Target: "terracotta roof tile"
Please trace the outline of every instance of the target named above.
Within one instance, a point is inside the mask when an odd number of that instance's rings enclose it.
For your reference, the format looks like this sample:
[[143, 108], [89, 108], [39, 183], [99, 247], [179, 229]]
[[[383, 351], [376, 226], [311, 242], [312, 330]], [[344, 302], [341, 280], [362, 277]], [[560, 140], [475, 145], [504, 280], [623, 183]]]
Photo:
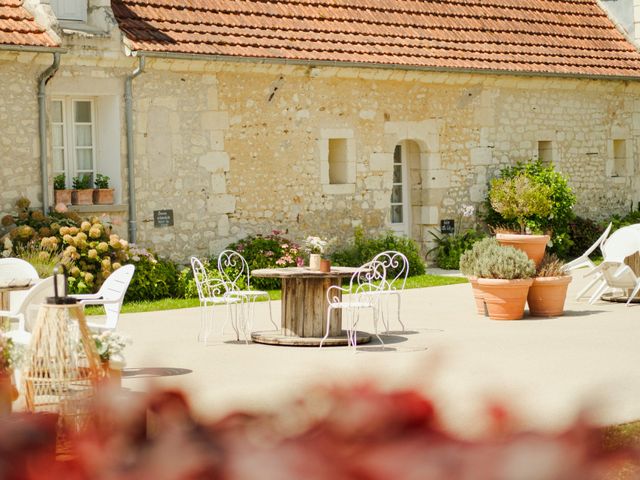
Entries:
[[112, 0], [112, 6], [120, 26], [134, 50], [306, 61], [331, 61], [412, 67], [508, 71], [512, 72], [640, 77], [640, 54], [616, 28], [595, 0], [220, 0]]
[[0, 0], [0, 45], [22, 46], [33, 47], [55, 47], [60, 46], [46, 33], [45, 29], [36, 23], [32, 15], [23, 7], [21, 0]]

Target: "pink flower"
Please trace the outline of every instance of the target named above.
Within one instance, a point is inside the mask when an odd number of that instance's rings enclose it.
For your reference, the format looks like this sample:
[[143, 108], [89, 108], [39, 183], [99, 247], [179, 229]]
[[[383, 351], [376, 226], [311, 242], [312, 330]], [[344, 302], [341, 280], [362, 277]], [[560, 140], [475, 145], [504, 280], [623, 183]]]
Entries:
[[304, 265], [304, 259], [301, 257], [297, 257], [296, 261], [296, 265], [299, 267], [305, 266]]
[[55, 205], [54, 210], [58, 213], [62, 213], [67, 212], [67, 206], [62, 202], [60, 202]]

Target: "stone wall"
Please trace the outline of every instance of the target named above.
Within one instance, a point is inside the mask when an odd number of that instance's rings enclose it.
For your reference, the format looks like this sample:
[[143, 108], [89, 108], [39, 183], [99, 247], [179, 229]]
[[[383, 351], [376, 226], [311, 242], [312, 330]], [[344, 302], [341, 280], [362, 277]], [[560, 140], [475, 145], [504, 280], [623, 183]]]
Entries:
[[[578, 197], [576, 213], [598, 219], [626, 211], [639, 198], [636, 190], [638, 139], [638, 85], [612, 81], [502, 77], [483, 75], [390, 72], [362, 69], [313, 69], [289, 66], [250, 65], [154, 60], [135, 84], [137, 168], [141, 243], [150, 243], [178, 258], [216, 253], [231, 241], [252, 233], [268, 233], [272, 229], [287, 230], [292, 238], [299, 239], [313, 233], [349, 240], [354, 226], [361, 225], [370, 232], [387, 230], [393, 149], [402, 140], [412, 140], [419, 149], [419, 157], [412, 167], [412, 236], [427, 246], [428, 232], [444, 218], [457, 218], [461, 203], [479, 204], [484, 198], [487, 182], [502, 166], [538, 156], [538, 141], [552, 141], [555, 166], [569, 177]], [[355, 185], [334, 192], [322, 183], [323, 140], [329, 130], [354, 140], [356, 163]], [[613, 138], [626, 139], [629, 147], [629, 168], [624, 176], [611, 177]], [[162, 229], [152, 227], [153, 209], [173, 208], [176, 226]]]
[[[445, 218], [457, 219], [460, 204], [478, 204], [484, 199], [487, 182], [502, 166], [537, 156], [539, 141], [551, 142], [556, 167], [568, 176], [578, 196], [577, 214], [599, 219], [625, 212], [639, 201], [637, 156], [640, 148], [640, 88], [636, 82], [426, 72], [159, 59], [148, 58], [145, 70], [133, 83], [135, 162], [138, 228], [138, 243], [183, 262], [191, 255], [213, 255], [231, 242], [252, 233], [268, 233], [273, 229], [288, 230], [288, 236], [298, 241], [310, 234], [333, 236], [347, 242], [357, 225], [372, 233], [388, 229], [394, 147], [402, 142], [410, 151], [410, 235], [427, 247], [430, 232]], [[36, 67], [26, 62], [26, 54], [2, 54], [0, 64], [0, 147], [2, 155], [0, 206], [3, 213], [10, 211], [17, 195], [28, 195], [37, 206], [40, 193], [38, 149], [36, 79], [52, 56], [40, 54]], [[81, 35], [65, 35], [65, 41], [70, 50], [48, 88], [49, 96], [79, 90], [88, 95], [108, 94], [119, 100], [120, 142], [112, 146], [120, 156], [122, 213], [128, 203], [123, 91], [124, 78], [135, 69], [136, 61], [119, 51], [119, 36], [84, 40]], [[330, 185], [327, 173], [328, 140], [335, 137], [346, 139], [349, 161], [353, 161], [353, 177], [344, 185]], [[626, 141], [626, 164], [622, 176], [615, 172], [614, 139]], [[154, 210], [173, 209], [175, 226], [156, 228], [153, 221]]]
[[46, 67], [31, 63], [36, 55], [30, 54], [18, 54], [4, 51], [0, 56], [0, 166], [0, 212], [14, 211], [17, 198], [24, 196], [30, 198], [35, 207], [41, 204], [41, 181], [39, 160], [37, 90], [37, 77]]

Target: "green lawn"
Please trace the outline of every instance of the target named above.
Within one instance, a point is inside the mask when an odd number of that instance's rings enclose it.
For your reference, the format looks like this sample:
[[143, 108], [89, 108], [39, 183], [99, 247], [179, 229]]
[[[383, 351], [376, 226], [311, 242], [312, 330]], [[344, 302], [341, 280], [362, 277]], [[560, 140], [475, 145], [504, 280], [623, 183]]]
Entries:
[[[181, 299], [167, 298], [162, 300], [143, 302], [131, 302], [123, 304], [122, 313], [133, 313], [185, 308], [200, 306], [197, 298]], [[425, 274], [408, 278], [406, 284], [406, 288], [421, 288], [439, 286], [463, 283], [467, 283], [466, 278], [458, 277], [441, 276]], [[104, 313], [103, 307], [88, 307], [85, 312], [89, 315], [100, 315]], [[269, 293], [271, 300], [281, 300], [281, 290], [271, 290]]]

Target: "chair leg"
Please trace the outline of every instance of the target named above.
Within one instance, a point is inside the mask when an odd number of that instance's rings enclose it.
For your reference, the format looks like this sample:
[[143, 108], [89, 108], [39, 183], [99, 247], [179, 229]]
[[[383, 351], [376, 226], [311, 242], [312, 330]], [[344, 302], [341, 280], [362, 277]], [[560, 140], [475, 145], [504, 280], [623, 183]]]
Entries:
[[640, 289], [640, 281], [638, 281], [631, 294], [629, 297], [628, 301], [626, 302], [626, 306], [629, 307], [632, 300], [636, 295]]
[[595, 303], [606, 290], [607, 290], [608, 286], [606, 282], [603, 282], [603, 283], [596, 291], [589, 300], [589, 304], [591, 304]]
[[320, 343], [319, 348], [322, 348], [324, 341], [328, 338], [330, 330], [330, 322], [332, 310], [331, 304], [327, 310], [327, 317], [326, 332], [324, 336], [321, 340]]
[[402, 328], [402, 332], [405, 332], [406, 329], [404, 324], [401, 319], [400, 313], [401, 309], [401, 296], [399, 292], [396, 292], [395, 295], [397, 298], [397, 318]]
[[378, 333], [378, 328], [377, 326], [378, 322], [378, 318], [377, 309], [373, 307], [373, 316], [374, 332], [379, 341], [384, 348], [384, 343]]
[[586, 293], [588, 291], [597, 283], [602, 280], [602, 279], [601, 275], [596, 275], [596, 277], [586, 286], [577, 294], [576, 299], [576, 300], [580, 300]]
[[270, 320], [276, 331], [280, 330], [280, 328], [276, 323], [273, 318], [272, 313], [271, 300], [269, 295], [267, 294], [268, 307], [269, 311], [269, 316]]

